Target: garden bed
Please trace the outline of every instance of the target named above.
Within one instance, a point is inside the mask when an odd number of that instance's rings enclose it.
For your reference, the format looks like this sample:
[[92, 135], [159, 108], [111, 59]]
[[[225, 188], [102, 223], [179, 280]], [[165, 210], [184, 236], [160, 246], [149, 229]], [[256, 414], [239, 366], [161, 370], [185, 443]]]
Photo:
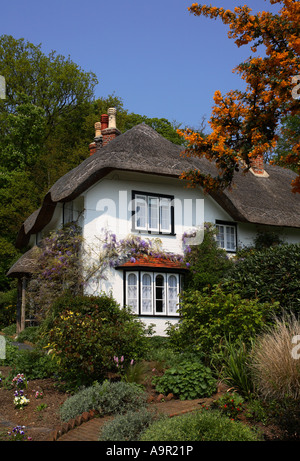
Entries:
[[[0, 400], [1, 404], [0, 413], [0, 440], [11, 440], [7, 433], [11, 431], [17, 426], [25, 426], [25, 435], [35, 441], [47, 441], [52, 432], [62, 424], [59, 414], [59, 410], [64, 401], [71, 395], [66, 392], [62, 392], [57, 386], [57, 383], [51, 379], [37, 379], [28, 382], [28, 387], [24, 391], [30, 401], [23, 409], [16, 409], [13, 402], [14, 394], [14, 389], [0, 388]], [[220, 392], [211, 398], [207, 398], [191, 400], [182, 400], [176, 399], [171, 396], [162, 396], [157, 393], [149, 386], [147, 390], [149, 397], [149, 405], [155, 408], [161, 413], [171, 416], [191, 411], [202, 406], [206, 408], [216, 399], [224, 393], [227, 389], [219, 389]], [[276, 441], [285, 439], [285, 435], [276, 425], [266, 426], [257, 423], [255, 424], [263, 433], [264, 439], [270, 441]], [[245, 423], [254, 426], [253, 422], [247, 419], [246, 412], [238, 417]], [[8, 376], [9, 372], [9, 367], [0, 367], [2, 377]], [[43, 393], [43, 398], [34, 398], [37, 391]]]

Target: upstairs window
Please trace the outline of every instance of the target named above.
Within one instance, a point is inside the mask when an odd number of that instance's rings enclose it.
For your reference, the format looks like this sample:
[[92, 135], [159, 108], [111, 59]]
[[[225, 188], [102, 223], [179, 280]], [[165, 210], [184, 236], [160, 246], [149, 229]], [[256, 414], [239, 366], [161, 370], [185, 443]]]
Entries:
[[237, 241], [236, 224], [234, 223], [217, 221], [216, 226], [217, 232], [217, 236], [216, 236], [219, 247], [224, 249], [229, 252], [235, 252], [237, 247]]
[[136, 192], [134, 190], [133, 195], [133, 226], [134, 230], [147, 232], [151, 233], [172, 234], [174, 233], [174, 214], [172, 202], [174, 197], [170, 196]]

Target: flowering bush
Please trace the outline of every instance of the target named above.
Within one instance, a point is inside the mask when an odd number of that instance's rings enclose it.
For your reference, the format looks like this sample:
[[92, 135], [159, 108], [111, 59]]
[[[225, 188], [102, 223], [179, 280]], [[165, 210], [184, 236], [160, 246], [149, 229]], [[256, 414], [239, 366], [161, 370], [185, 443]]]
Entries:
[[121, 309], [117, 302], [110, 296], [104, 294], [98, 297], [80, 296], [75, 298], [66, 296], [58, 300], [52, 305], [51, 318], [49, 317], [46, 335], [48, 342], [47, 347], [51, 355], [57, 359], [61, 373], [80, 383], [88, 383], [102, 378], [110, 371], [116, 371], [116, 362], [111, 358], [125, 356], [136, 360], [143, 357], [147, 349], [147, 344], [144, 325], [125, 308]]
[[22, 390], [18, 391], [15, 391], [14, 396], [14, 402], [15, 408], [19, 409], [23, 409], [24, 406], [29, 405], [27, 404], [31, 401], [24, 395], [24, 391]]
[[236, 419], [242, 412], [244, 409], [244, 401], [243, 397], [235, 393], [231, 393], [229, 392], [220, 397], [219, 399], [213, 402], [212, 406], [219, 409], [222, 413], [227, 415], [228, 416], [232, 419]]

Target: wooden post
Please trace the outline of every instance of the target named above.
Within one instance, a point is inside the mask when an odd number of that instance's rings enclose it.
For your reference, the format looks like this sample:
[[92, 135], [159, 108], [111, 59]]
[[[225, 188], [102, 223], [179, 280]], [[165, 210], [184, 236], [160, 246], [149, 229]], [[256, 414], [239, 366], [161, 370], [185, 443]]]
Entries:
[[21, 333], [25, 328], [25, 316], [26, 294], [26, 277], [24, 276], [22, 277], [18, 277], [17, 299], [17, 312], [16, 327], [16, 331], [17, 335]]
[[26, 297], [26, 279], [25, 275], [22, 279], [22, 293], [21, 312], [21, 330], [22, 332], [25, 328], [25, 315]]
[[17, 293], [17, 307], [16, 330], [17, 336], [21, 331], [21, 315], [22, 297], [22, 280], [19, 276], [18, 278]]

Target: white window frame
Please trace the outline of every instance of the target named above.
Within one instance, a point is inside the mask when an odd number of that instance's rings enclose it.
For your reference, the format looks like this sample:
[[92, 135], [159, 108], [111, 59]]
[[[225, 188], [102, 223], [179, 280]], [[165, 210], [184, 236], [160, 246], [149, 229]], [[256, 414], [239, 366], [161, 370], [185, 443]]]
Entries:
[[[143, 316], [167, 317], [166, 316], [178, 317], [179, 315], [178, 309], [179, 301], [180, 284], [181, 276], [179, 273], [171, 272], [166, 272], [138, 271], [126, 271], [126, 283], [125, 287], [126, 291], [126, 304], [132, 307], [129, 302], [128, 291], [129, 284], [128, 283], [129, 276], [132, 274], [136, 276], [137, 283], [136, 300], [137, 309], [133, 313]], [[150, 277], [151, 285], [151, 306], [150, 310], [145, 311], [143, 307], [143, 278], [145, 275]], [[162, 276], [164, 284], [163, 310], [162, 312], [158, 312], [156, 305], [156, 276]], [[169, 286], [169, 280], [173, 275], [176, 279], [176, 295], [177, 299], [175, 311], [169, 309], [169, 302], [174, 300], [169, 298], [169, 292], [170, 288], [175, 288]]]
[[[141, 315], [153, 315], [153, 277], [151, 273], [147, 272], [141, 272], [140, 284], [141, 294], [141, 302], [140, 309]], [[150, 311], [148, 311], [144, 310], [143, 300], [144, 302], [143, 293], [143, 287], [144, 289], [143, 280], [144, 276], [149, 276], [150, 278], [150, 289], [151, 297], [150, 301], [151, 301], [150, 305], [151, 305]], [[150, 298], [146, 298], [147, 300]]]
[[[221, 243], [220, 239], [217, 234], [216, 238], [218, 243], [219, 247], [224, 249], [228, 252], [236, 252], [237, 242], [236, 244], [237, 231], [236, 226], [235, 224], [225, 223], [220, 223], [216, 222], [216, 228], [218, 233], [220, 232], [220, 229], [222, 229], [223, 241], [223, 246]], [[229, 229], [233, 229], [234, 231], [234, 248], [233, 248], [228, 244], [227, 231]]]
[[[166, 307], [168, 315], [177, 315], [178, 306], [179, 300], [180, 278], [181, 277], [177, 274], [170, 273], [172, 274], [167, 274], [167, 303]], [[170, 306], [170, 302], [173, 301], [173, 300], [170, 295], [170, 289], [173, 288], [171, 289], [175, 288], [176, 290], [176, 301], [175, 312], [171, 311]], [[172, 277], [175, 277], [176, 281], [176, 285], [175, 287], [171, 287], [169, 282]]]
[[[139, 276], [138, 272], [132, 271], [128, 272], [126, 272], [126, 296], [127, 304], [132, 310], [134, 314], [138, 314], [139, 310], [139, 284]], [[131, 304], [130, 305], [128, 293], [129, 295], [129, 288], [128, 290], [129, 284], [129, 279], [130, 275], [134, 275], [136, 278], [136, 308], [134, 308]]]

